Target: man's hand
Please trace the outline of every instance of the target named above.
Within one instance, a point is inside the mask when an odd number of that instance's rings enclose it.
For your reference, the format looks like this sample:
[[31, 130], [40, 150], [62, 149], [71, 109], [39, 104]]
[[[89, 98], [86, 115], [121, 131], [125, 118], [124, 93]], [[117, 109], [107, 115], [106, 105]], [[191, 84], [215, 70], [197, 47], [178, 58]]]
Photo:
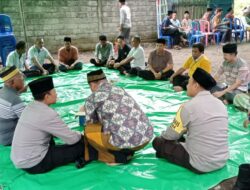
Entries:
[[214, 96], [218, 98], [222, 97], [224, 95], [223, 91], [221, 91], [213, 93]]
[[162, 74], [159, 72], [154, 74], [156, 80], [157, 78], [157, 80], [161, 79]]
[[246, 119], [243, 124], [244, 127], [247, 128], [250, 122], [248, 119]]
[[116, 63], [115, 65], [114, 63], [114, 68], [119, 68], [120, 67], [120, 63]]
[[110, 60], [108, 63], [108, 65], [114, 65], [115, 64], [115, 60]]
[[173, 77], [174, 79], [173, 74], [169, 79], [170, 83], [173, 83]]
[[44, 69], [42, 72], [42, 75], [48, 75], [50, 73], [48, 71]]

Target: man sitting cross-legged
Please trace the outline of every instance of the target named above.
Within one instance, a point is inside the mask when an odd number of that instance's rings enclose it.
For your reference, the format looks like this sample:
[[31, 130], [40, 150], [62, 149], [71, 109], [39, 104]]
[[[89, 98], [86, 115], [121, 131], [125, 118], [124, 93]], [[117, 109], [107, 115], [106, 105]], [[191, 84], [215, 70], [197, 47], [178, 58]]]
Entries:
[[[187, 87], [187, 95], [193, 98], [182, 105], [179, 109], [170, 127], [163, 131], [160, 137], [156, 137], [153, 141], [153, 147], [156, 151], [156, 157], [167, 159], [168, 161], [186, 168], [196, 173], [204, 173], [213, 171], [222, 168], [226, 163], [229, 156], [228, 143], [228, 116], [226, 108], [223, 103], [214, 97], [209, 90], [217, 84], [210, 74], [200, 68], [197, 68], [189, 80]], [[187, 132], [187, 136], [182, 137]], [[181, 139], [186, 142], [180, 142]]]
[[145, 70], [139, 71], [138, 76], [144, 79], [149, 80], [166, 80], [174, 73], [173, 68], [173, 63], [172, 54], [168, 51], [165, 48], [165, 39], [157, 39], [156, 44], [156, 49], [151, 52], [148, 59], [148, 66], [147, 70]]
[[60, 66], [59, 65], [59, 70], [65, 72], [66, 72], [69, 70], [80, 70], [82, 69], [82, 65], [83, 63], [78, 61], [79, 57], [78, 50], [76, 47], [71, 45], [71, 38], [69, 37], [65, 37], [64, 40], [64, 47], [61, 47], [58, 52], [58, 58]]
[[[204, 54], [204, 45], [201, 43], [194, 43], [192, 47], [192, 54], [186, 61], [183, 66], [176, 71], [170, 78], [170, 80], [173, 84], [174, 90], [177, 92], [188, 89], [186, 87], [187, 83], [188, 85], [188, 80], [193, 74], [197, 68], [201, 68], [208, 72], [209, 74], [211, 71], [211, 62]], [[188, 71], [188, 75], [183, 75], [183, 74], [186, 70], [190, 70]]]

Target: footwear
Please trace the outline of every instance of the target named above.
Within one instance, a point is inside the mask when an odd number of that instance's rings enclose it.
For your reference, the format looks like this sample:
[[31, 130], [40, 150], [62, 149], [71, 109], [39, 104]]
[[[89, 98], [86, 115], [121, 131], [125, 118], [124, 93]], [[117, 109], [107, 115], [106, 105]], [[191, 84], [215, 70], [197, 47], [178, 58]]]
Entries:
[[239, 167], [238, 177], [236, 182], [233, 188], [233, 190], [249, 190], [250, 188], [250, 164], [241, 164]]

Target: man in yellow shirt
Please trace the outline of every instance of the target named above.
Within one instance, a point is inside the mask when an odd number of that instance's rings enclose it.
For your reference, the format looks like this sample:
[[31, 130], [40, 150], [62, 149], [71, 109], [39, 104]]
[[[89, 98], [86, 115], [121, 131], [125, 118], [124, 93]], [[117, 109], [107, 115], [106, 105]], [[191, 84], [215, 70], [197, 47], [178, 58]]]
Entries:
[[[188, 83], [189, 78], [191, 77], [197, 68], [201, 68], [209, 73], [211, 73], [211, 62], [204, 54], [204, 45], [201, 43], [194, 43], [192, 47], [192, 54], [186, 61], [183, 66], [176, 71], [170, 78], [170, 82], [174, 83], [173, 84], [174, 90], [177, 92], [188, 89], [186, 87], [186, 86]], [[188, 74], [182, 74], [189, 69]]]

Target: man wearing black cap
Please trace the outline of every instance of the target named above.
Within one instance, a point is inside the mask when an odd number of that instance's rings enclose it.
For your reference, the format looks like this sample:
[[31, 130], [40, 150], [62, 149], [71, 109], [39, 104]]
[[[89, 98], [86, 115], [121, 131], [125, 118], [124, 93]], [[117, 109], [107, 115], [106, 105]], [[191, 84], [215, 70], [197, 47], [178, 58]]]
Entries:
[[65, 72], [66, 72], [69, 70], [80, 70], [82, 69], [82, 65], [83, 63], [78, 61], [79, 57], [78, 50], [76, 47], [71, 45], [71, 38], [69, 37], [65, 37], [64, 40], [64, 47], [61, 47], [58, 51], [58, 58], [60, 66], [59, 65], [59, 70]]
[[100, 35], [99, 38], [99, 43], [96, 44], [95, 51], [95, 58], [90, 59], [90, 63], [94, 64], [96, 66], [106, 66], [107, 63], [110, 62], [111, 59], [113, 59], [114, 53], [113, 44], [111, 42], [107, 41], [107, 36], [105, 35]]
[[168, 51], [165, 48], [165, 43], [166, 43], [165, 39], [157, 39], [156, 44], [156, 49], [151, 52], [148, 59], [148, 66], [146, 70], [142, 70], [138, 72], [138, 76], [144, 79], [149, 80], [166, 80], [174, 73], [173, 68], [173, 63], [172, 54]]
[[23, 74], [14, 66], [10, 67], [6, 67], [2, 70], [0, 72], [0, 76], [2, 79], [4, 83], [4, 87], [0, 90], [0, 145], [11, 145], [14, 132], [19, 118], [25, 106], [25, 105], [21, 99], [20, 100], [19, 94], [24, 91], [25, 91]]
[[[35, 101], [29, 104], [24, 110], [18, 122], [12, 143], [11, 158], [15, 166], [24, 170], [31, 174], [44, 173], [49, 171], [55, 168], [75, 161], [83, 157], [84, 151], [84, 144], [80, 132], [73, 131], [69, 129], [59, 116], [56, 111], [49, 107], [52, 104], [56, 103], [57, 95], [53, 83], [52, 77], [46, 77], [35, 80], [29, 83], [29, 86]], [[53, 136], [60, 138], [67, 144], [64, 145], [55, 145], [53, 138]]]
[[[145, 114], [140, 108], [139, 106], [131, 96], [121, 88], [112, 85], [107, 82], [106, 77], [102, 70], [99, 70], [90, 72], [87, 75], [88, 82], [92, 93], [86, 100], [84, 107], [86, 114], [86, 119], [87, 125], [85, 129], [85, 136], [88, 142], [95, 150], [88, 149], [90, 157], [96, 157], [98, 160], [109, 163], [127, 163], [132, 159], [134, 152], [146, 146], [153, 136], [153, 128], [149, 120]], [[89, 157], [84, 159], [88, 161]]]
[[242, 59], [238, 57], [237, 56], [237, 45], [234, 43], [228, 43], [223, 46], [223, 49], [224, 61], [217, 72], [214, 77], [217, 82], [224, 73], [225, 79], [225, 83], [224, 88], [218, 87], [222, 85], [219, 85], [212, 89], [213, 95], [223, 100], [225, 104], [229, 103], [233, 103], [233, 100], [236, 95], [240, 93], [246, 93], [248, 89], [248, 84], [250, 81], [250, 72], [247, 63]]
[[[156, 151], [156, 156], [159, 158], [164, 158], [171, 162], [186, 168], [196, 173], [201, 173], [210, 172], [221, 168], [225, 165], [229, 155], [228, 146], [228, 118], [227, 111], [223, 103], [211, 95], [209, 90], [216, 85], [216, 82], [210, 74], [198, 67], [190, 78], [187, 87], [187, 95], [193, 98], [181, 106], [178, 111], [170, 127], [163, 131], [160, 137], [156, 137], [153, 141], [153, 147]], [[187, 135], [183, 143], [179, 141], [186, 132]]]

